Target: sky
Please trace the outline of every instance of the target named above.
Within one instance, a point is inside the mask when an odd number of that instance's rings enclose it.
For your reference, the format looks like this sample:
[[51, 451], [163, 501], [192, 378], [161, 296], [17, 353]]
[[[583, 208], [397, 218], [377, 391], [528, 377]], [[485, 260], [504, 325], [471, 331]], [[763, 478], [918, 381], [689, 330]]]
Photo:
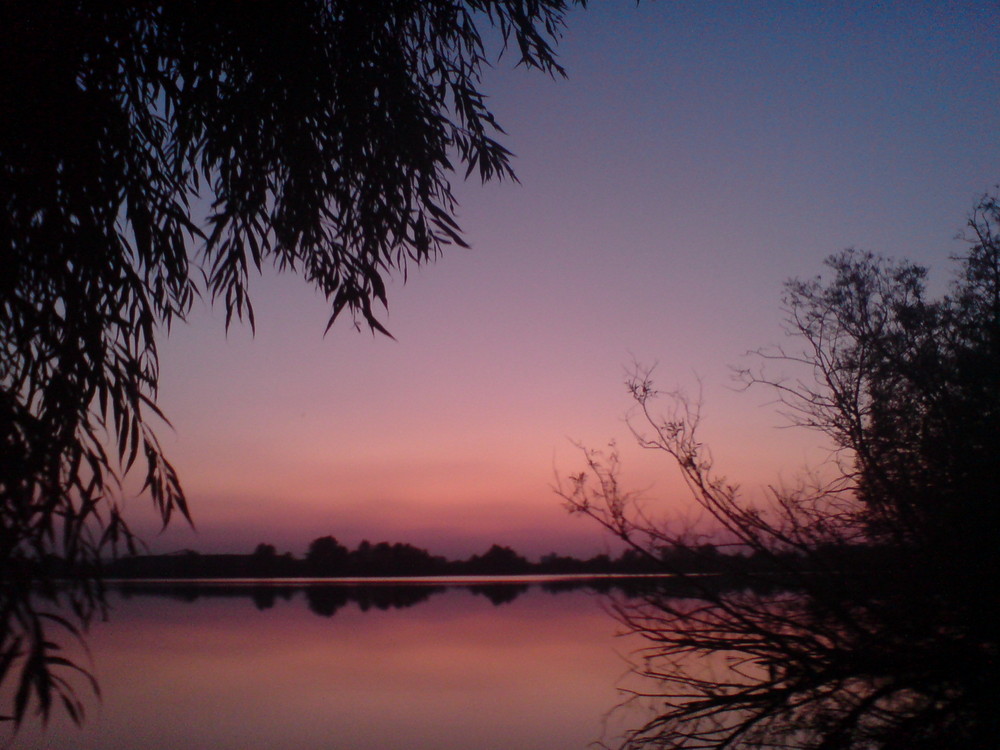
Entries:
[[787, 428], [767, 392], [739, 390], [731, 368], [749, 365], [747, 351], [785, 342], [780, 301], [783, 281], [820, 274], [824, 257], [852, 246], [930, 266], [934, 291], [944, 290], [965, 219], [977, 199], [1000, 182], [1000, 56], [997, 2], [633, 2], [606, 0], [572, 12], [558, 52], [569, 78], [554, 79], [501, 62], [483, 78], [490, 106], [505, 130], [520, 183], [456, 182], [459, 222], [472, 249], [455, 248], [391, 286], [385, 320], [395, 339], [355, 330], [345, 318], [324, 336], [328, 305], [300, 278], [269, 272], [251, 282], [258, 329], [224, 326], [224, 311], [203, 303], [161, 343], [160, 404], [173, 424], [158, 430], [162, 445], [179, 472], [193, 511], [195, 530], [179, 520], [160, 533], [147, 497], [129, 497], [126, 511], [153, 551], [250, 552], [260, 541], [302, 555], [313, 538], [331, 534], [350, 547], [365, 539], [409, 542], [455, 558], [483, 552], [495, 541], [533, 557], [552, 551], [585, 556], [617, 549], [592, 521], [567, 514], [551, 485], [583, 467], [577, 442], [595, 449], [617, 440], [626, 484], [642, 491], [649, 508], [664, 522], [698, 519], [667, 457], [636, 448], [624, 419], [630, 403], [623, 382], [631, 362], [654, 364], [656, 385], [680, 388], [703, 399], [703, 436], [721, 473], [741, 484], [749, 501], [829, 456], [817, 435]]

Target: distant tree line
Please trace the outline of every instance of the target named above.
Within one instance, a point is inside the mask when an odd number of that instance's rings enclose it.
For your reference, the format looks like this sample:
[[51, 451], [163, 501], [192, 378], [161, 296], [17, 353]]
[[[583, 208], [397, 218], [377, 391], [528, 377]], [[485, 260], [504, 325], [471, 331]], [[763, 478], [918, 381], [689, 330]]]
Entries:
[[[773, 577], [778, 571], [772, 558], [708, 544], [693, 546], [663, 546], [655, 557], [628, 548], [616, 557], [603, 553], [585, 559], [553, 553], [542, 556], [538, 562], [532, 562], [508, 546], [493, 544], [485, 553], [454, 561], [408, 543], [372, 542], [364, 540], [352, 551], [329, 534], [312, 540], [304, 557], [297, 557], [290, 552], [279, 553], [273, 544], [260, 543], [251, 554], [203, 554], [192, 550], [160, 555], [136, 555], [118, 558], [106, 565], [105, 574], [112, 578], [277, 578], [322, 577], [346, 578], [523, 575], [611, 574], [636, 575], [657, 573], [708, 574], [728, 574], [737, 569], [742, 573]], [[849, 558], [859, 570], [864, 570], [879, 554], [877, 547], [855, 547]], [[842, 565], [845, 557], [841, 550], [837, 556]]]

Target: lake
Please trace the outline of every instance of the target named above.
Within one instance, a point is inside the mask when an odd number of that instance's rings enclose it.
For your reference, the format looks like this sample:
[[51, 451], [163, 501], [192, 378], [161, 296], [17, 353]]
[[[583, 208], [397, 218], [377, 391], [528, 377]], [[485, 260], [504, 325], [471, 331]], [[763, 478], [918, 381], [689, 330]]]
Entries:
[[638, 706], [609, 713], [623, 700], [618, 688], [628, 682], [628, 656], [642, 644], [634, 636], [618, 637], [619, 625], [603, 608], [604, 598], [587, 587], [555, 591], [523, 580], [490, 585], [463, 583], [329, 587], [304, 584], [146, 587], [110, 592], [111, 618], [93, 625], [86, 640], [103, 697], [87, 699], [88, 717], [81, 729], [60, 714], [44, 729], [27, 723], [16, 736], [3, 735], [2, 748], [76, 750], [204, 748], [242, 750], [255, 748], [456, 749], [582, 750], [598, 740], [612, 744], [623, 729], [638, 722]]

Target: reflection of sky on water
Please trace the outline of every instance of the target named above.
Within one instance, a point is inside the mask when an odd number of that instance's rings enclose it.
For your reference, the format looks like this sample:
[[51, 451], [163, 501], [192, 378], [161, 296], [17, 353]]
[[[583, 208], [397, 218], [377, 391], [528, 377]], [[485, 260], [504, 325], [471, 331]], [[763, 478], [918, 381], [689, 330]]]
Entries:
[[212, 747], [217, 748], [510, 748], [581, 749], [602, 736], [602, 716], [620, 700], [615, 687], [627, 667], [621, 656], [630, 649], [629, 641], [613, 638], [616, 626], [592, 593], [582, 591], [554, 594], [533, 588], [513, 601], [496, 607], [485, 597], [464, 589], [448, 589], [411, 608], [362, 611], [353, 601], [328, 618], [311, 613], [300, 590], [287, 599], [277, 597], [273, 608], [258, 611], [251, 597], [208, 597], [189, 602], [163, 597], [115, 598], [111, 621], [94, 626], [89, 641], [104, 698], [99, 706], [93, 700], [85, 729], [80, 733], [60, 717], [44, 735], [29, 727], [8, 747], [67, 749]]

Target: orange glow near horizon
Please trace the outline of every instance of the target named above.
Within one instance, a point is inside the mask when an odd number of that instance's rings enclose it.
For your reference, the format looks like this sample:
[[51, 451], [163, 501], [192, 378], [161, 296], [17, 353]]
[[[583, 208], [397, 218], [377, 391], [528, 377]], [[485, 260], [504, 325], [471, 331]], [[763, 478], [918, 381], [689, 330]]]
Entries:
[[612, 545], [592, 523], [566, 516], [550, 487], [555, 477], [582, 469], [573, 441], [598, 448], [615, 438], [623, 454], [626, 487], [644, 489], [663, 519], [689, 518], [693, 507], [668, 460], [636, 448], [622, 418], [630, 406], [622, 384], [630, 362], [659, 363], [655, 376], [661, 388], [703, 389], [705, 441], [720, 471], [754, 497], [829, 458], [818, 435], [784, 429], [766, 391], [735, 392], [729, 367], [746, 365], [745, 351], [789, 341], [782, 334], [781, 285], [786, 279], [820, 274], [824, 257], [851, 245], [925, 263], [940, 284], [965, 213], [1000, 173], [997, 111], [983, 109], [985, 77], [998, 53], [982, 10], [869, 8], [863, 29], [852, 12], [791, 5], [764, 22], [749, 6], [606, 3], [572, 15], [560, 56], [571, 76], [558, 82], [501, 66], [483, 83], [514, 152], [521, 184], [457, 184], [460, 223], [473, 249], [454, 249], [390, 287], [385, 321], [396, 340], [355, 332], [345, 319], [322, 337], [329, 306], [300, 279], [271, 272], [252, 282], [258, 328], [255, 337], [238, 324], [225, 333], [221, 313], [201, 306], [162, 343], [161, 405], [176, 429], [159, 433], [181, 476], [199, 529], [196, 535], [179, 523], [157, 536], [144, 499], [129, 500], [130, 511], [157, 550], [249, 551], [261, 540], [300, 554], [315, 536], [411, 542], [448, 556], [477, 553], [495, 541], [534, 557], [549, 551], [596, 554]]

